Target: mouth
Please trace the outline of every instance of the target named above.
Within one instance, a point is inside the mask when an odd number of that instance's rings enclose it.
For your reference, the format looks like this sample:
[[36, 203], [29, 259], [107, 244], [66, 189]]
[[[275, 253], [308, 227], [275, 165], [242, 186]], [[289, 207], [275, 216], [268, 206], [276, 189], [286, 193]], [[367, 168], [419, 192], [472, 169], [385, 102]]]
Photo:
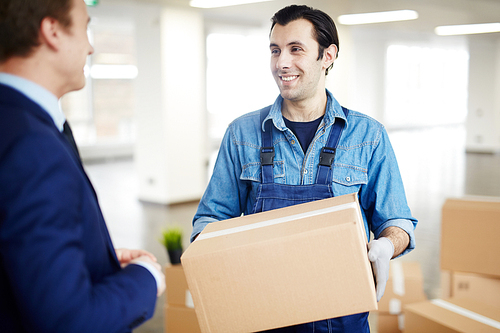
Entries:
[[293, 75], [291, 76], [279, 76], [282, 81], [286, 82], [290, 82], [298, 78], [298, 75]]

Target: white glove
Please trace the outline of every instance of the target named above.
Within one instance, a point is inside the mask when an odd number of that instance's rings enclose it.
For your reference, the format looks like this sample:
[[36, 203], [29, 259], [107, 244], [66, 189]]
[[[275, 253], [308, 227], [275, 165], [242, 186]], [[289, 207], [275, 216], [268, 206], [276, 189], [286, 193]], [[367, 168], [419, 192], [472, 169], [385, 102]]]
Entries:
[[376, 289], [377, 303], [381, 299], [384, 293], [389, 274], [390, 261], [394, 253], [394, 245], [387, 237], [381, 237], [376, 240], [372, 240], [368, 245], [369, 252], [368, 253], [368, 257], [372, 265], [376, 281]]

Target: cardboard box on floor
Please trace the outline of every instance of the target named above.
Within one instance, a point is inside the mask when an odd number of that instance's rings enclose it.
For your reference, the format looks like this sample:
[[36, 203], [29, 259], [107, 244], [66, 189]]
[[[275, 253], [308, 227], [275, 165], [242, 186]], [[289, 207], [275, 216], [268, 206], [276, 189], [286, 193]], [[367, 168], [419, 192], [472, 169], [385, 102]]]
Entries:
[[443, 206], [442, 213], [441, 246], [441, 269], [446, 270], [500, 276], [500, 256], [496, 255], [500, 252], [500, 243], [497, 238], [500, 233], [500, 198], [476, 197], [469, 197], [460, 199], [448, 199]]
[[493, 332], [498, 333], [500, 329], [500, 309], [474, 300], [453, 298], [446, 300], [439, 299], [407, 305], [404, 309], [405, 321], [404, 333], [419, 333], [423, 332], [430, 333], [449, 333], [453, 332], [468, 333], [474, 333], [481, 332], [486, 333]]
[[377, 329], [378, 333], [399, 333], [403, 331], [404, 324], [403, 307], [408, 304], [419, 302], [428, 300], [423, 290], [423, 277], [419, 262], [405, 262], [398, 260], [393, 260], [391, 263], [387, 285], [383, 296], [378, 304], [378, 310], [375, 314], [378, 316], [377, 325]]
[[423, 278], [419, 262], [404, 262], [396, 260], [391, 262], [389, 277], [384, 294], [379, 303], [378, 304], [378, 312], [380, 313], [397, 315], [402, 313], [403, 306], [407, 304], [423, 301], [427, 299], [427, 298], [423, 290]]
[[195, 311], [190, 291], [189, 292], [183, 269], [181, 265], [167, 265], [165, 268], [166, 290], [166, 295], [164, 311], [165, 329], [165, 333], [201, 333]]
[[[442, 297], [467, 298], [480, 301], [500, 308], [500, 278], [498, 277], [489, 276], [470, 273], [442, 271], [442, 283], [443, 290]], [[443, 281], [446, 277], [449, 281]], [[444, 292], [448, 287], [448, 293]]]
[[371, 267], [367, 257], [366, 236], [356, 193], [213, 223], [209, 224], [185, 252], [181, 258], [202, 333], [225, 333], [252, 332], [373, 310], [377, 308], [375, 289]]
[[189, 308], [169, 305], [165, 305], [165, 333], [201, 333], [195, 311]]
[[192, 299], [191, 294], [189, 290], [182, 265], [178, 265], [170, 265], [166, 266], [165, 270], [166, 288], [166, 304], [177, 306], [181, 306], [191, 308], [195, 308]]
[[444, 299], [452, 298], [451, 297], [452, 293], [451, 292], [451, 280], [452, 272], [450, 271], [445, 270], [441, 270], [440, 275], [440, 287], [439, 298]]
[[389, 314], [381, 312], [377, 312], [377, 333], [399, 333], [403, 332], [404, 326], [404, 314]]

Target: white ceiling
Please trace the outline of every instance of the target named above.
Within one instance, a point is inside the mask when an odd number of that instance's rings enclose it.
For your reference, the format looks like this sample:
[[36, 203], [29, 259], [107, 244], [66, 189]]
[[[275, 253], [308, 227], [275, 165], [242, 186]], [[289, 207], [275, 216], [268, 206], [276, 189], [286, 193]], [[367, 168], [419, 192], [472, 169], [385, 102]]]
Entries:
[[[273, 0], [273, 1], [251, 4], [210, 9], [200, 9], [208, 19], [233, 22], [242, 22], [249, 24], [263, 25], [268, 23], [273, 14], [282, 7], [295, 3], [308, 5], [322, 10], [328, 13], [335, 21], [339, 15], [345, 14], [406, 9], [416, 10], [419, 14], [419, 19], [411, 21], [374, 24], [370, 26], [376, 29], [384, 29], [409, 30], [427, 32], [432, 32], [436, 26], [443, 25], [500, 22], [500, 0], [305, 0], [298, 2], [286, 0]], [[189, 7], [189, 0], [134, 0], [142, 2], [150, 2]], [[492, 35], [498, 36], [499, 32]]]

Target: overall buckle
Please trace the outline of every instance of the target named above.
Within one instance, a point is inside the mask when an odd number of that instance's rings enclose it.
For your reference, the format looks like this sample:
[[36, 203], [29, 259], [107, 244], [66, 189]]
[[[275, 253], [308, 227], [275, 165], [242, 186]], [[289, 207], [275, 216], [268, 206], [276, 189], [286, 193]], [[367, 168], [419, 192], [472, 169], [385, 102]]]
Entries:
[[336, 149], [334, 148], [327, 147], [323, 147], [321, 151], [320, 156], [319, 165], [330, 167], [332, 166], [335, 157], [336, 151]]
[[273, 162], [275, 155], [274, 147], [262, 147], [260, 153], [261, 165], [273, 165]]

